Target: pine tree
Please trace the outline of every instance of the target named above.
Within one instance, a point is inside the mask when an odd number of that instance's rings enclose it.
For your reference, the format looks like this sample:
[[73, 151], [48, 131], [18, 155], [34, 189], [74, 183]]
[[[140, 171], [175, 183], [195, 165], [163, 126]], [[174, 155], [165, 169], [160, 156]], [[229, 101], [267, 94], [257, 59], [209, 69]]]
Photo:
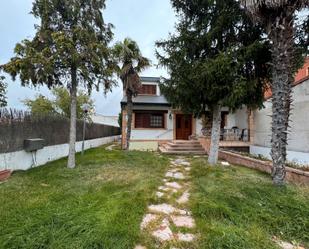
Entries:
[[111, 29], [113, 25], [105, 23], [102, 15], [102, 11], [105, 7], [105, 0], [35, 0], [33, 6], [31, 13], [40, 20], [40, 24], [36, 26], [36, 34], [32, 40], [24, 40], [16, 45], [15, 50], [15, 56], [3, 67], [5, 71], [11, 74], [14, 80], [18, 74], [22, 85], [46, 85], [51, 88], [58, 85], [65, 86], [69, 89], [71, 98], [70, 111], [70, 128], [69, 147], [68, 168], [75, 168], [76, 117], [76, 97], [78, 87], [82, 86], [86, 88], [90, 91], [94, 88], [98, 90], [101, 84], [105, 91], [109, 90], [114, 83], [111, 79], [113, 72], [113, 63], [110, 59], [110, 50], [108, 47], [113, 35]]
[[170, 74], [170, 79], [165, 80], [161, 87], [163, 92], [175, 107], [187, 112], [193, 112], [196, 116], [200, 116], [208, 111], [212, 112], [213, 118], [209, 164], [217, 164], [220, 133], [221, 107], [229, 107], [232, 111], [244, 105], [254, 108], [262, 106], [264, 85], [268, 77], [268, 68], [266, 63], [270, 60], [270, 54], [268, 50], [268, 43], [263, 38], [263, 32], [259, 26], [251, 24], [249, 19], [242, 11], [238, 3], [232, 0], [214, 0], [206, 1], [200, 0], [192, 1], [172, 0], [173, 5], [180, 19], [176, 27], [177, 31], [175, 35], [171, 35], [168, 40], [157, 42], [157, 47], [162, 50], [157, 55], [161, 65], [167, 67]]

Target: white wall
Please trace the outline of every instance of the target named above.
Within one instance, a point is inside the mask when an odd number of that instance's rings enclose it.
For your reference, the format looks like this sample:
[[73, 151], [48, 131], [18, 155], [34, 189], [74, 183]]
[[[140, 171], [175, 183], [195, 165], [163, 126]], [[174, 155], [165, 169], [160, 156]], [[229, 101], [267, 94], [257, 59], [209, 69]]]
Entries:
[[[287, 148], [290, 153], [296, 153], [295, 155], [301, 155], [296, 152], [300, 152], [309, 154], [309, 80], [308, 80], [294, 87], [292, 97], [293, 101], [290, 119], [291, 120], [290, 124], [291, 128], [288, 137], [288, 146]], [[271, 121], [272, 105], [271, 100], [264, 102], [265, 108], [258, 110], [254, 112], [254, 120], [255, 124], [254, 137], [254, 146], [263, 147], [271, 147]], [[295, 159], [293, 155], [291, 159]]]
[[248, 129], [248, 118], [247, 107], [243, 106], [243, 107], [235, 111], [234, 113], [230, 112], [227, 117], [227, 123], [226, 127], [227, 129], [231, 129], [233, 127], [237, 127], [242, 130], [243, 129]]
[[[35, 153], [37, 164], [36, 166], [33, 166], [33, 162], [32, 153], [25, 152], [24, 150], [15, 152], [0, 154], [0, 170], [6, 169], [15, 170], [25, 170], [46, 164], [48, 162], [52, 161], [68, 156], [69, 146], [68, 144], [62, 144], [60, 145], [49, 146], [42, 148], [44, 149], [39, 150]], [[118, 140], [121, 136], [111, 136], [113, 137], [108, 137], [90, 140], [85, 141], [85, 149], [95, 148], [108, 143]], [[80, 152], [82, 148], [82, 142], [76, 142], [76, 151]]]
[[[288, 150], [287, 153], [287, 161], [290, 162], [296, 163], [302, 165], [308, 165], [309, 163], [309, 153], [308, 153], [293, 151]], [[262, 147], [253, 145], [251, 146], [250, 147], [250, 154], [257, 155], [261, 155], [271, 160], [271, 154], [270, 156], [271, 150], [271, 148], [267, 147]]]

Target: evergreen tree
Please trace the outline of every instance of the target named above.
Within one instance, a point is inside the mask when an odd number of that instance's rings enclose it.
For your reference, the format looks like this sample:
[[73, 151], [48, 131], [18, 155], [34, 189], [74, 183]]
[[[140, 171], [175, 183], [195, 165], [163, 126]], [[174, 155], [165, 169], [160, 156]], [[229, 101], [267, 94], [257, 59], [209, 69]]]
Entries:
[[[272, 1], [261, 0], [257, 1], [253, 0], [243, 0], [242, 2], [252, 17], [254, 21], [262, 24], [265, 28], [272, 45], [271, 47], [272, 55], [272, 79], [271, 83], [272, 99], [272, 127], [271, 152], [273, 164], [272, 172], [273, 182], [276, 185], [283, 185], [285, 181], [285, 174], [286, 176], [285, 166], [287, 153], [286, 152], [290, 112], [292, 100], [292, 87], [294, 80], [294, 74], [300, 64], [295, 47], [295, 19], [296, 11], [309, 6], [309, 0], [295, 0], [291, 1], [285, 0], [270, 0]], [[308, 49], [308, 33], [299, 39]], [[308, 17], [303, 27], [305, 31], [308, 31]]]
[[70, 129], [68, 167], [75, 168], [76, 117], [76, 102], [77, 88], [80, 86], [86, 87], [90, 92], [94, 87], [98, 90], [101, 84], [106, 91], [111, 88], [114, 83], [111, 79], [113, 71], [113, 62], [109, 61], [110, 51], [108, 44], [112, 39], [111, 24], [105, 24], [101, 11], [105, 8], [105, 0], [35, 0], [33, 5], [32, 14], [40, 20], [40, 24], [36, 26], [36, 34], [32, 40], [24, 40], [16, 45], [15, 50], [15, 55], [10, 62], [4, 65], [4, 70], [12, 75], [14, 80], [18, 74], [23, 85], [27, 85], [31, 84], [35, 86], [44, 84], [51, 88], [58, 85], [65, 86], [70, 90]]
[[169, 40], [157, 42], [157, 47], [162, 50], [156, 53], [161, 65], [166, 67], [170, 74], [170, 79], [166, 79], [161, 85], [162, 91], [175, 107], [179, 108], [186, 112], [193, 112], [196, 116], [200, 116], [208, 111], [212, 112], [213, 118], [209, 164], [217, 164], [220, 133], [221, 107], [228, 107], [233, 111], [245, 104], [249, 107], [261, 107], [263, 102], [264, 85], [268, 77], [268, 68], [266, 64], [269, 60], [268, 43], [263, 38], [263, 33], [261, 27], [251, 24], [249, 19], [242, 11], [238, 3], [233, 0], [211, 0], [207, 1], [199, 0], [194, 1], [172, 0], [172, 4], [179, 17], [176, 34], [170, 36]]

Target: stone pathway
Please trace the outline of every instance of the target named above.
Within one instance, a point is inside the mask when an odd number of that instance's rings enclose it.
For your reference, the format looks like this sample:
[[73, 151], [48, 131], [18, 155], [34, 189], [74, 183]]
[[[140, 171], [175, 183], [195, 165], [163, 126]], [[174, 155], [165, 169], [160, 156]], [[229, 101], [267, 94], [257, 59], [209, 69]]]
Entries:
[[[140, 226], [146, 242], [149, 246], [149, 240], [152, 243], [151, 248], [167, 248], [172, 249], [193, 248], [197, 237], [195, 230], [195, 222], [191, 214], [190, 210], [188, 210], [190, 194], [190, 176], [191, 164], [185, 158], [179, 157], [176, 159], [170, 159], [170, 167], [166, 173], [161, 186], [159, 186], [156, 194], [156, 202], [148, 206], [148, 212], [144, 217]], [[149, 249], [141, 244], [135, 247], [135, 249]]]

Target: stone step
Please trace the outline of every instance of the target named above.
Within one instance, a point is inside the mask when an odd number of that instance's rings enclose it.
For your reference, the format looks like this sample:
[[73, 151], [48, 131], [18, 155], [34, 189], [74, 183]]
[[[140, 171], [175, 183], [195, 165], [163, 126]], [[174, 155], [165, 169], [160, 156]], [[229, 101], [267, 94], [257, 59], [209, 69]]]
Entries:
[[203, 150], [194, 150], [182, 151], [168, 150], [161, 146], [159, 148], [160, 152], [164, 154], [175, 155], [204, 155], [207, 153]]
[[172, 147], [168, 145], [166, 145], [163, 147], [167, 150], [174, 151], [204, 151], [203, 147], [202, 146], [196, 147], [187, 146], [183, 147]]
[[176, 143], [169, 142], [165, 143], [165, 144], [171, 147], [200, 147], [202, 146], [198, 143], [182, 143], [178, 144]]
[[195, 140], [175, 140], [171, 142], [174, 144], [200, 144], [199, 141]]

